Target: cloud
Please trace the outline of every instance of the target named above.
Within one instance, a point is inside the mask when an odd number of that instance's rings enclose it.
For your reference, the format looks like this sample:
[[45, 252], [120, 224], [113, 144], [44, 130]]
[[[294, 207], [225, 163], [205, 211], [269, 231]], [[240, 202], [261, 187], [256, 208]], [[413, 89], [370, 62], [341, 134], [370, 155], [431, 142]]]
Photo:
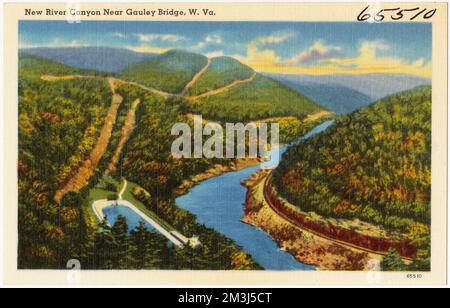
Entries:
[[158, 40], [168, 42], [176, 42], [184, 40], [185, 38], [186, 37], [174, 34], [146, 34], [139, 33], [133, 35], [138, 38], [139, 41], [144, 42], [150, 42], [156, 40]]
[[114, 33], [110, 33], [110, 37], [111, 36], [122, 39], [126, 37], [127, 36], [123, 33], [119, 32], [112, 32]]
[[241, 55], [234, 55], [235, 58], [257, 70], [263, 71], [265, 67], [270, 66], [276, 66], [283, 61], [282, 60], [273, 49], [268, 48], [269, 45], [275, 45], [283, 43], [287, 41], [296, 35], [294, 32], [286, 32], [279, 34], [273, 34], [265, 36], [261, 36], [257, 37], [251, 41], [247, 46], [247, 53], [245, 56]]
[[221, 36], [217, 34], [212, 34], [208, 35], [201, 41], [196, 44], [192, 49], [201, 50], [208, 46], [217, 46], [221, 45], [223, 41]]
[[422, 76], [423, 77], [431, 77], [431, 62], [426, 62], [422, 57], [413, 61], [408, 61], [398, 57], [383, 55], [378, 54], [381, 51], [390, 51], [392, 47], [385, 42], [380, 40], [375, 41], [363, 41], [359, 49], [359, 53], [356, 57], [352, 57], [337, 59], [339, 58], [330, 59], [323, 64], [329, 67], [334, 67], [337, 69], [350, 69], [360, 73], [404, 73]]
[[209, 58], [219, 57], [224, 55], [224, 52], [221, 50], [216, 50], [218, 51], [214, 51], [206, 53], [205, 56]]
[[89, 47], [90, 45], [86, 43], [81, 42], [78, 40], [65, 41], [65, 40], [58, 38], [56, 38], [51, 41], [46, 43], [38, 44], [33, 43], [25, 41], [20, 41], [19, 44], [19, 48], [28, 48], [49, 47], [63, 47], [61, 48], [68, 47]]
[[278, 34], [274, 34], [266, 36], [261, 36], [254, 39], [249, 45], [249, 47], [251, 46], [258, 47], [262, 47], [268, 45], [279, 44], [284, 42], [295, 36], [295, 32], [284, 32], [286, 33]]
[[[431, 78], [431, 62], [421, 58], [412, 61], [408, 61], [399, 57], [386, 55], [392, 50], [390, 45], [384, 41], [380, 40], [375, 40], [371, 41], [362, 41], [359, 46], [357, 55], [352, 57], [344, 56], [343, 51], [339, 46], [327, 45], [320, 41], [315, 42], [312, 46], [299, 54], [287, 59], [283, 59], [275, 50], [266, 48], [265, 49], [259, 48], [257, 44], [249, 44], [246, 55], [234, 55], [237, 59], [246, 64], [261, 72], [295, 74], [312, 74], [316, 75], [325, 74], [353, 74], [376, 73], [387, 73], [410, 74], [428, 78]], [[264, 41], [279, 42], [283, 41], [281, 39], [269, 39]]]
[[256, 70], [264, 71], [264, 68], [268, 66], [278, 66], [282, 61], [280, 57], [276, 53], [274, 50], [268, 49], [261, 50], [254, 46], [250, 46], [247, 50], [247, 56], [237, 55], [232, 56], [238, 60], [250, 66]]
[[135, 52], [148, 53], [163, 53], [171, 49], [172, 48], [164, 48], [146, 45], [134, 46], [129, 45], [124, 47]]
[[286, 65], [294, 65], [305, 64], [314, 62], [330, 58], [337, 57], [341, 55], [342, 48], [338, 46], [331, 45], [327, 45], [320, 41], [316, 41], [313, 45], [306, 50], [286, 61], [285, 60]]

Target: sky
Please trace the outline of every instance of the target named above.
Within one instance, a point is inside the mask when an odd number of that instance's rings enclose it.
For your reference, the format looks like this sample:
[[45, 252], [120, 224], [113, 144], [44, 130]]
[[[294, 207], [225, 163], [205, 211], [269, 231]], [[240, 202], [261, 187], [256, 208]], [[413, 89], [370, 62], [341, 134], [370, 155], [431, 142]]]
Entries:
[[174, 22], [98, 21], [84, 21], [80, 23], [69, 23], [65, 21], [21, 21], [19, 27], [19, 48], [101, 46], [127, 48], [135, 51], [144, 52], [161, 53], [174, 48], [200, 53], [210, 57], [223, 56], [231, 56], [261, 72], [295, 74], [325, 74], [402, 73], [431, 78], [431, 23], [403, 23], [311, 22]]

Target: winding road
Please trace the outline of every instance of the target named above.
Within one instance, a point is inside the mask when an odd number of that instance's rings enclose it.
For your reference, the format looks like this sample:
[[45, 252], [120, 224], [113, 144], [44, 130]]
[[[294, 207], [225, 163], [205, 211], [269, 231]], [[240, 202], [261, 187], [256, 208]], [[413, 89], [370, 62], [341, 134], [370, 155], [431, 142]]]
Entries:
[[254, 72], [252, 76], [246, 79], [240, 80], [235, 80], [232, 82], [224, 86], [207, 92], [194, 96], [189, 96], [186, 98], [193, 100], [199, 99], [200, 98], [207, 97], [219, 94], [237, 85], [241, 84], [248, 83], [254, 80], [256, 76], [256, 72]]
[[180, 95], [182, 96], [186, 95], [188, 91], [197, 81], [207, 70], [211, 62], [211, 61], [208, 57], [207, 62], [207, 64], [199, 71], [195, 74], [191, 81], [186, 84], [183, 90]]
[[[281, 218], [293, 225], [316, 236], [329, 241], [347, 248], [355, 249], [361, 251], [375, 255], [383, 257], [387, 255], [387, 251], [378, 251], [372, 250], [368, 248], [344, 241], [326, 235], [310, 228], [302, 224], [281, 212], [273, 203], [267, 191], [270, 189], [270, 183], [273, 175], [273, 171], [270, 171], [257, 182], [254, 186], [262, 185], [264, 201], [272, 210], [275, 213]], [[408, 263], [412, 262], [412, 258], [401, 256], [402, 260]]]

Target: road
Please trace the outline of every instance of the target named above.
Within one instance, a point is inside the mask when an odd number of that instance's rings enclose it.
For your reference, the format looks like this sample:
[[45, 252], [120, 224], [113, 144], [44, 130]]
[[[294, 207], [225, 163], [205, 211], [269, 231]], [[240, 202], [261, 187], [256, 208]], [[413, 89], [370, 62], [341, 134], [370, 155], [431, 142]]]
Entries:
[[118, 199], [121, 200], [123, 199], [123, 194], [125, 191], [127, 187], [127, 183], [128, 184], [126, 179], [124, 179], [124, 183], [122, 188], [118, 195]]
[[250, 82], [253, 81], [256, 76], [256, 71], [252, 76], [246, 79], [242, 80], [235, 80], [232, 82], [222, 87], [206, 92], [196, 96], [189, 96], [186, 98], [193, 100], [200, 98], [205, 97], [216, 95], [221, 93], [237, 85]]
[[256, 76], [256, 71], [253, 75], [246, 79], [240, 80], [235, 80], [226, 85], [216, 89], [194, 96], [185, 96], [188, 90], [209, 67], [209, 61], [207, 65], [195, 75], [192, 80], [188, 83], [180, 94], [169, 93], [150, 87], [141, 84], [136, 82], [128, 81], [123, 80], [112, 77], [87, 76], [79, 75], [69, 75], [61, 76], [45, 75], [41, 76], [41, 80], [50, 81], [66, 80], [78, 78], [83, 79], [107, 79], [110, 83], [115, 85], [115, 86], [124, 84], [133, 85], [149, 92], [159, 95], [163, 97], [183, 97], [190, 100], [195, 100], [203, 97], [207, 97], [219, 94], [237, 85], [252, 82]]
[[[276, 206], [274, 206], [269, 197], [267, 193], [267, 186], [269, 181], [273, 174], [270, 171], [268, 174], [260, 179], [257, 184], [260, 184], [262, 181], [263, 189], [264, 200], [275, 213], [286, 221], [294, 225], [299, 228], [317, 236], [337, 244], [345, 247], [362, 251], [375, 255], [383, 257], [383, 256], [387, 255], [387, 252], [376, 251], [360, 246], [333, 238], [304, 226], [300, 224], [283, 213], [278, 210]], [[408, 263], [412, 262], [412, 259], [407, 257], [402, 256], [402, 260]]]
[[197, 72], [189, 83], [187, 83], [180, 95], [182, 96], [186, 95], [188, 91], [207, 70], [211, 62], [211, 61], [208, 57], [207, 64], [198, 72]]

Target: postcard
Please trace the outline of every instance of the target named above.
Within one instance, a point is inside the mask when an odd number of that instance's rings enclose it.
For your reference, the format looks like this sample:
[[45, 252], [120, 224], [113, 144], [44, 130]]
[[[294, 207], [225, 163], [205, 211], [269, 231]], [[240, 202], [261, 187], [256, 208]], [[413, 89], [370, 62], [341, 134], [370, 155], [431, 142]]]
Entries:
[[363, 285], [445, 285], [447, 274], [447, 3], [341, 3], [323, 3], [5, 3], [5, 89], [4, 234], [5, 284], [71, 285]]

